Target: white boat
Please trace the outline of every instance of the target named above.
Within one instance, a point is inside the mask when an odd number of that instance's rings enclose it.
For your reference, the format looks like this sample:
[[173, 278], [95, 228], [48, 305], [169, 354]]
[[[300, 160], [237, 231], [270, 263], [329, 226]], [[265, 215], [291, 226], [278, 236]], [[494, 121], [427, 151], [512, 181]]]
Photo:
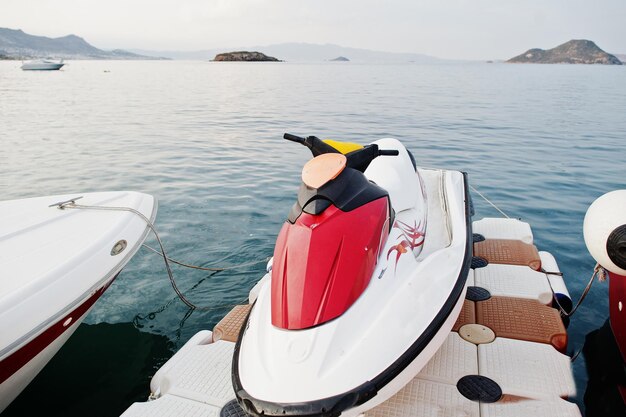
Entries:
[[[88, 209], [60, 209], [55, 203], [75, 199], [82, 194], [74, 194], [32, 198], [0, 202], [0, 264], [3, 270], [0, 280], [0, 413], [23, 390], [73, 333], [96, 302], [143, 243], [149, 231], [146, 221], [136, 214], [128, 211], [107, 211]], [[127, 207], [136, 210], [152, 222], [156, 215], [156, 199], [150, 195], [125, 191], [83, 194], [76, 204], [89, 206]]]
[[45, 59], [38, 59], [40, 60], [35, 60], [24, 62], [21, 67], [22, 70], [58, 70], [65, 65], [62, 58], [60, 61], [56, 61]]

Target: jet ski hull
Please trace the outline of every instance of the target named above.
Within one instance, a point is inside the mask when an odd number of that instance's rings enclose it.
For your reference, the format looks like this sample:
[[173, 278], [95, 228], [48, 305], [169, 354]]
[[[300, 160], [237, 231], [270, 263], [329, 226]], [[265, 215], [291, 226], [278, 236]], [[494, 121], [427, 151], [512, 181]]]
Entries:
[[[398, 213], [393, 228], [369, 286], [359, 299], [340, 317], [312, 329], [290, 331], [271, 327], [269, 283], [262, 288], [236, 345], [233, 360], [233, 386], [240, 405], [253, 416], [353, 416], [372, 408], [392, 396], [417, 374], [442, 344], [457, 318], [463, 302], [472, 253], [469, 193], [465, 174], [448, 172], [443, 174], [442, 213], [447, 213], [452, 221], [441, 229], [440, 248], [424, 247], [424, 252], [417, 257], [405, 255], [409, 249], [399, 243], [412, 236], [400, 224], [415, 226], [411, 221], [411, 208]], [[393, 204], [394, 193], [390, 193]]]

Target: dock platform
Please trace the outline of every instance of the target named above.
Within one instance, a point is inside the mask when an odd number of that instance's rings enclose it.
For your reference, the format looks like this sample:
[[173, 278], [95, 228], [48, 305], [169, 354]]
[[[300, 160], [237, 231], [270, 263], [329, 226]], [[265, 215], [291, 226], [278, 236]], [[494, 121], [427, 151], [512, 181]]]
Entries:
[[[567, 333], [558, 311], [552, 307], [552, 290], [569, 295], [554, 259], [548, 252], [539, 252], [534, 244], [532, 230], [528, 224], [518, 220], [486, 218], [473, 223], [475, 262], [468, 278], [468, 291], [460, 316], [441, 348], [414, 379], [390, 399], [365, 413], [363, 417], [496, 417], [578, 417], [582, 414], [576, 405], [566, 400], [576, 393], [569, 357], [564, 354], [567, 346]], [[133, 404], [121, 417], [240, 417], [247, 416], [236, 403], [231, 381], [231, 365], [234, 346], [250, 305], [237, 306], [211, 331], [205, 330], [192, 337], [154, 376], [151, 382], [151, 401]], [[250, 296], [250, 304], [255, 298], [254, 288]]]

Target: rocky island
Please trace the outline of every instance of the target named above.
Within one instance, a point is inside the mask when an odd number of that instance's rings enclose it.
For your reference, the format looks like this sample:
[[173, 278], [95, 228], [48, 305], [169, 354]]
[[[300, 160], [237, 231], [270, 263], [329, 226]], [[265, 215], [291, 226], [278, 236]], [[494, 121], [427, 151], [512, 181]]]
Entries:
[[283, 62], [274, 57], [268, 56], [259, 52], [237, 51], [235, 52], [221, 53], [216, 55], [213, 61], [224, 62], [224, 61], [241, 62]]
[[520, 55], [509, 59], [506, 63], [530, 63], [553, 64], [592, 64], [621, 65], [622, 63], [618, 58], [613, 55], [607, 53], [601, 49], [593, 42], [589, 40], [571, 40], [552, 49], [546, 50], [536, 48], [531, 49]]
[[329, 60], [332, 62], [347, 62], [351, 61], [347, 58], [343, 56], [340, 56], [336, 58]]

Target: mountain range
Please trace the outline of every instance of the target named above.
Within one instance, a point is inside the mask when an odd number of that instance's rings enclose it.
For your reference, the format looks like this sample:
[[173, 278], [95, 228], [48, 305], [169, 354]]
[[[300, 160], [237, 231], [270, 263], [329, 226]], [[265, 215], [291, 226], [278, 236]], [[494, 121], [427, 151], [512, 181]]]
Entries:
[[119, 49], [108, 51], [99, 49], [89, 44], [82, 38], [75, 35], [69, 35], [57, 38], [52, 38], [31, 35], [19, 30], [4, 28], [0, 28], [0, 58], [9, 59], [18, 59], [45, 58], [49, 57], [69, 59], [124, 59], [129, 60], [136, 59], [159, 59], [155, 57], [144, 56]]
[[94, 47], [82, 38], [73, 34], [57, 38], [30, 35], [18, 29], [0, 28], [0, 59], [23, 59], [51, 57], [69, 59], [171, 59], [212, 60], [217, 54], [232, 51], [258, 51], [285, 61], [328, 61], [340, 56], [348, 57], [351, 62], [410, 62], [425, 63], [446, 62], [448, 61], [427, 55], [411, 53], [394, 53], [347, 47], [331, 44], [285, 43], [262, 46], [252, 46], [201, 50], [197, 51], [161, 51], [139, 50], [105, 50]]
[[[123, 49], [105, 50], [97, 48], [78, 36], [72, 35], [56, 38], [30, 35], [18, 29], [0, 28], [0, 59], [60, 58], [69, 59], [112, 59], [131, 60], [174, 59], [201, 60], [211, 60], [218, 54], [231, 51], [257, 51], [284, 61], [299, 62], [308, 62], [333, 61], [337, 57], [346, 57], [350, 62], [385, 63], [428, 63], [459, 62], [416, 53], [397, 53], [339, 46], [334, 44], [285, 43], [261, 46], [253, 46], [186, 51], [121, 50]], [[610, 55], [601, 50], [592, 41], [572, 41], [551, 50], [532, 49], [517, 57], [513, 58], [508, 62], [562, 62], [606, 60], [616, 64], [615, 60], [626, 62], [626, 55]]]

